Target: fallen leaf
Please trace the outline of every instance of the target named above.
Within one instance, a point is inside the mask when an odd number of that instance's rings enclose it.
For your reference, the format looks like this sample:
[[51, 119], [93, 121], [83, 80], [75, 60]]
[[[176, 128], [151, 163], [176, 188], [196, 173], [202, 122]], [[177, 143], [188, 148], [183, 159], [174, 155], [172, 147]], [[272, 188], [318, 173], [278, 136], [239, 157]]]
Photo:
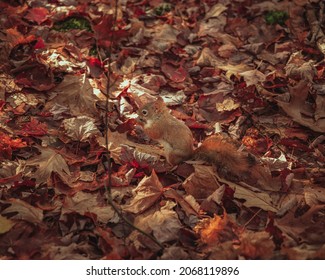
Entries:
[[66, 133], [68, 137], [75, 141], [79, 141], [83, 142], [88, 140], [92, 137], [99, 135], [100, 135], [100, 132], [94, 122], [94, 119], [91, 118], [86, 116], [77, 116], [79, 117], [62, 120], [64, 121], [62, 123], [63, 125]]
[[265, 75], [261, 72], [256, 69], [247, 71], [245, 71], [238, 74], [243, 77], [245, 81], [247, 86], [259, 84], [264, 82], [266, 78], [266, 75]]
[[29, 9], [27, 15], [24, 17], [28, 20], [35, 22], [39, 25], [47, 20], [48, 16], [49, 16], [49, 12], [46, 8], [40, 7], [37, 7]]
[[178, 233], [182, 226], [177, 214], [173, 209], [177, 204], [171, 201], [167, 201], [165, 205], [158, 210], [145, 216], [143, 216], [134, 223], [142, 229], [146, 228], [152, 230], [154, 237], [161, 243], [179, 239], [178, 238]]
[[197, 199], [204, 199], [208, 197], [216, 190], [220, 187], [220, 185], [215, 174], [215, 170], [210, 166], [196, 164], [192, 166], [194, 166], [195, 172], [188, 177], [183, 183], [183, 186], [187, 193], [191, 195]]
[[209, 218], [203, 219], [196, 225], [194, 229], [200, 236], [201, 242], [209, 244], [213, 244], [219, 241], [219, 238], [221, 233], [225, 228], [228, 222], [228, 219], [226, 213], [223, 217], [216, 215], [212, 218]]
[[42, 222], [43, 218], [43, 211], [40, 209], [33, 206], [22, 200], [18, 199], [11, 198], [3, 202], [2, 199], [0, 202], [5, 204], [10, 203], [11, 205], [2, 211], [1, 214], [10, 214], [12, 217], [12, 219], [23, 220], [27, 221], [31, 223], [35, 223], [38, 224]]
[[248, 259], [260, 259], [267, 260], [272, 258], [275, 249], [275, 245], [271, 238], [270, 234], [264, 231], [260, 232], [254, 232], [249, 230], [245, 230], [240, 236], [240, 245], [238, 249], [238, 253]]
[[50, 93], [55, 96], [51, 101], [47, 102], [45, 109], [49, 110], [56, 104], [66, 106], [70, 109], [72, 116], [82, 116], [84, 115], [92, 117], [95, 117], [99, 114], [95, 106], [95, 102], [98, 100], [95, 94], [93, 94], [93, 89], [86, 75], [66, 75], [63, 81], [56, 87]]
[[141, 213], [145, 211], [157, 202], [163, 194], [163, 188], [154, 170], [153, 170], [150, 177], [144, 177], [140, 182], [133, 192], [134, 193], [134, 197], [129, 204], [123, 207], [124, 210], [130, 212], [137, 214]]
[[70, 175], [70, 171], [68, 166], [64, 158], [57, 152], [50, 148], [39, 148], [41, 153], [41, 154], [28, 160], [26, 163], [27, 166], [38, 166], [38, 168], [32, 176], [35, 178], [38, 183], [43, 183], [47, 181], [53, 172], [58, 173], [62, 178], [66, 178]]
[[[291, 117], [298, 123], [311, 129], [317, 132], [325, 132], [325, 119], [320, 119], [314, 120], [313, 116], [315, 112], [306, 102], [307, 96], [308, 98], [309, 87], [306, 81], [302, 80], [294, 87], [289, 87], [290, 101], [286, 102], [278, 99], [277, 102], [280, 107]], [[320, 109], [316, 108], [316, 110], [317, 111]]]
[[71, 197], [66, 196], [62, 207], [61, 216], [67, 213], [76, 212], [83, 216], [87, 215], [96, 214], [96, 220], [100, 222], [105, 224], [109, 222], [115, 216], [115, 212], [110, 205], [103, 204], [104, 202], [100, 202], [101, 200], [96, 193], [87, 193], [80, 191]]

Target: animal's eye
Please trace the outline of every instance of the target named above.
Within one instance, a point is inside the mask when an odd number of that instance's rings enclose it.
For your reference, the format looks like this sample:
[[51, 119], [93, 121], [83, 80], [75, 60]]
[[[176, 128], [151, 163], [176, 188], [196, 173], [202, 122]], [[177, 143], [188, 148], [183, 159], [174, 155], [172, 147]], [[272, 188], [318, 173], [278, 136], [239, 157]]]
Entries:
[[142, 109], [142, 113], [145, 117], [148, 113], [148, 111], [144, 109], [143, 111]]

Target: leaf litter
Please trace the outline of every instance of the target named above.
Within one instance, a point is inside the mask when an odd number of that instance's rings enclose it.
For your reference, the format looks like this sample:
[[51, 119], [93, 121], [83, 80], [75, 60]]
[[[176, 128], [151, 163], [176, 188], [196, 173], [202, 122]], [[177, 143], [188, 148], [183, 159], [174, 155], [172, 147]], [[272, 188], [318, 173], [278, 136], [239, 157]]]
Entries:
[[[2, 259], [325, 259], [324, 221], [325, 193], [324, 89], [325, 79], [323, 18], [318, 16], [324, 9], [323, 1], [229, 1], [138, 1], [123, 1], [118, 5], [116, 26], [113, 19], [114, 9], [111, 3], [75, 1], [74, 7], [62, 1], [59, 8], [53, 1], [1, 2], [0, 68], [0, 255]], [[196, 147], [212, 133], [223, 132], [254, 156], [258, 163], [249, 177], [239, 174], [233, 181], [205, 162], [187, 161], [176, 167], [169, 166], [164, 159], [162, 149], [135, 125], [137, 108], [159, 95], [163, 96], [173, 115], [185, 121], [193, 133]], [[112, 158], [111, 175], [112, 189], [108, 190], [106, 141]], [[108, 68], [111, 69], [108, 112], [104, 111]], [[108, 138], [104, 138], [106, 116], [108, 120]], [[114, 202], [122, 217], [109, 204], [110, 199]], [[129, 224], [147, 233], [143, 234]]]

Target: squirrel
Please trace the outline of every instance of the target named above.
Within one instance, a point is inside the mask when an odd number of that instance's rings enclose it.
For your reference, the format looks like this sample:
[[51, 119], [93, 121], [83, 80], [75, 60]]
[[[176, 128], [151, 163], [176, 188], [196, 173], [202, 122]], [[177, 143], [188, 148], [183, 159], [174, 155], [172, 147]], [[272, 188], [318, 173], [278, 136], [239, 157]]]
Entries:
[[204, 140], [200, 147], [194, 150], [194, 138], [192, 133], [188, 126], [182, 121], [171, 115], [162, 98], [158, 97], [156, 101], [150, 102], [141, 107], [138, 111], [137, 123], [141, 125], [145, 133], [152, 139], [157, 141], [163, 146], [166, 159], [168, 163], [174, 166], [188, 159], [200, 159], [216, 166], [217, 170], [225, 177], [237, 178], [238, 174], [248, 174], [251, 166], [255, 164], [255, 158], [248, 153], [239, 151], [234, 143], [229, 139], [221, 135], [213, 135]]

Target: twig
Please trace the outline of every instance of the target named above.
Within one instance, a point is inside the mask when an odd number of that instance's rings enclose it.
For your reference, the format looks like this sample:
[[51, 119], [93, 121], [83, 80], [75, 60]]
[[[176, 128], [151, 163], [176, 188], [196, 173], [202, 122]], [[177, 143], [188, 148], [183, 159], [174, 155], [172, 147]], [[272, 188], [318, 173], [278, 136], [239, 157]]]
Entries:
[[[105, 181], [105, 191], [107, 200], [107, 204], [110, 205], [117, 214], [121, 220], [122, 220], [129, 226], [140, 233], [147, 237], [151, 240], [162, 249], [164, 248], [160, 242], [155, 238], [151, 235], [141, 229], [137, 227], [124, 216], [122, 212], [118, 207], [113, 201], [111, 191], [112, 183], [111, 179], [112, 169], [111, 167], [112, 163], [110, 150], [108, 148], [109, 145], [108, 140], [108, 122], [109, 100], [109, 95], [111, 87], [111, 82], [110, 82], [112, 70], [111, 65], [111, 60], [113, 47], [114, 37], [114, 30], [113, 30], [117, 20], [118, 0], [115, 0], [114, 5], [113, 25], [111, 28], [112, 31], [111, 34], [108, 58], [107, 62], [108, 64], [108, 70], [106, 76], [107, 80], [107, 84], [105, 104], [105, 145], [107, 153], [107, 164], [108, 182]], [[100, 52], [98, 52], [98, 53], [100, 57]]]

